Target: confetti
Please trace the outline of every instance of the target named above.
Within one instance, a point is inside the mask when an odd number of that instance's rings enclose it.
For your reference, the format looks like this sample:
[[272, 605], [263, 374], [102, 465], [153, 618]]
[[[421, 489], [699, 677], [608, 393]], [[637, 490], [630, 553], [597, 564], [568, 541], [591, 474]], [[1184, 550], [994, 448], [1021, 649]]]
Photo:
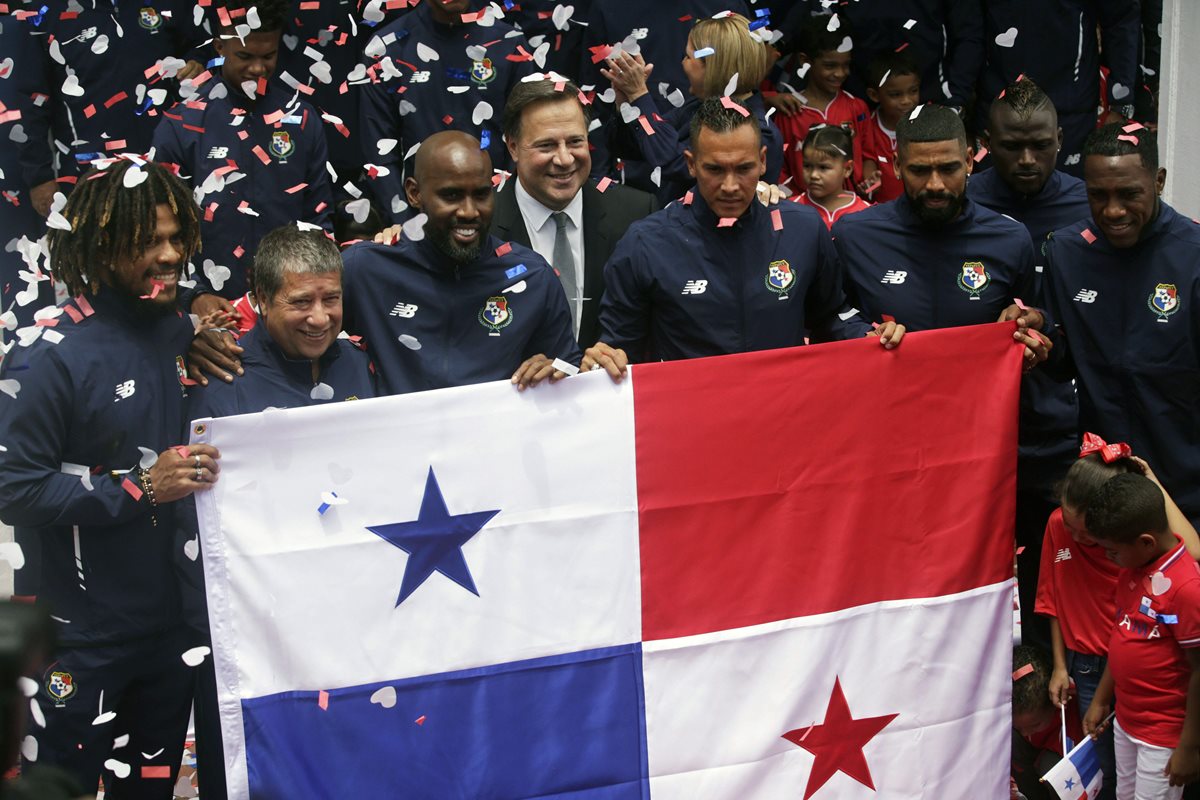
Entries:
[[1019, 680], [1027, 675], [1031, 674], [1035, 671], [1032, 664], [1027, 664], [1015, 670], [1012, 674], [1012, 679], [1014, 682]]
[[775, 231], [779, 231], [783, 230], [783, 225], [781, 213], [780, 209], [772, 209], [771, 214], [772, 226]]
[[719, 228], [725, 228], [734, 226], [737, 222], [737, 218], [729, 218], [723, 217], [719, 218], [717, 226]]
[[735, 111], [743, 117], [747, 117], [751, 114], [747, 109], [734, 101], [727, 95], [721, 97], [721, 103], [724, 108]]
[[562, 372], [569, 376], [576, 376], [579, 372], [579, 368], [559, 358], [555, 358], [552, 365], [555, 370]]
[[199, 646], [190, 649], [184, 652], [181, 657], [183, 661], [187, 666], [194, 667], [199, 666], [207, 656], [211, 654], [211, 649], [206, 646]]
[[1124, 134], [1116, 136], [1119, 141], [1125, 141], [1130, 143], [1135, 146], [1135, 147], [1139, 145], [1139, 141], [1138, 137], [1131, 135]]
[[1085, 228], [1080, 234], [1082, 238], [1090, 244], [1095, 242], [1097, 237], [1091, 230]]
[[164, 765], [154, 766], [150, 765], [143, 765], [141, 768], [141, 779], [171, 779], [171, 767]]
[[1011, 27], [1002, 33], [998, 34], [995, 38], [995, 42], [999, 47], [1011, 48], [1013, 47], [1019, 31], [1015, 27]]
[[104, 768], [114, 773], [118, 778], [123, 779], [128, 777], [131, 773], [131, 769], [130, 765], [115, 759], [109, 759], [104, 762]]
[[414, 336], [407, 334], [403, 334], [398, 337], [399, 343], [411, 350], [420, 350], [422, 346], [419, 340]]
[[20, 750], [23, 758], [30, 762], [36, 762], [38, 758], [38, 741], [31, 735], [26, 735], [22, 741]]
[[391, 708], [395, 706], [397, 700], [397, 696], [395, 688], [391, 686], [385, 686], [375, 691], [370, 698], [370, 702], [381, 706], [384, 708]]
[[973, 160], [977, 163], [981, 162], [985, 158], [986, 158], [989, 152], [987, 148], [981, 145], [978, 151], [974, 154]]
[[[512, 244], [509, 242], [505, 242], [495, 249], [495, 255], [498, 257], [504, 256], [512, 251]], [[506, 273], [506, 277], [510, 278], [514, 277], [513, 271], [517, 268], [511, 268]]]
[[334, 396], [334, 391], [332, 387], [322, 382], [318, 382], [312, 389], [310, 393], [310, 398], [314, 400], [331, 400]]
[[423, 726], [424, 722], [425, 722], [427, 717], [424, 715], [422, 715], [415, 720], [414, 719], [415, 724]]
[[329, 703], [329, 696], [328, 692], [324, 690], [320, 690], [318, 693], [318, 706], [323, 710], [327, 710]]
[[597, 183], [596, 187], [597, 191], [603, 193], [613, 182], [611, 178], [605, 176]]
[[701, 59], [715, 54], [715, 49], [711, 47], [705, 47], [693, 51], [693, 58]]
[[123, 479], [121, 486], [135, 501], [140, 501], [143, 495], [143, 490], [127, 477]]

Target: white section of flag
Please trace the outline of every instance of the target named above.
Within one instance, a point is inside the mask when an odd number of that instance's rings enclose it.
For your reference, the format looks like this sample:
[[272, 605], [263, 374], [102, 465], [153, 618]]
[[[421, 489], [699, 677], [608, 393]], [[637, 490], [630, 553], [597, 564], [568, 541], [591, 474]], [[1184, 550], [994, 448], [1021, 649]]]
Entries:
[[863, 749], [877, 792], [839, 772], [815, 794], [814, 800], [927, 800], [931, 798], [1007, 798], [1011, 723], [1010, 638], [1012, 585], [1011, 581], [954, 595], [917, 601], [887, 601], [820, 615], [710, 634], [643, 644], [648, 750], [652, 797], [671, 800], [802, 797], [815, 758], [782, 735], [824, 721], [835, 678], [839, 678], [853, 718], [900, 714]]
[[[1098, 767], [1094, 740], [1087, 736], [1041, 778], [1062, 800], [1080, 800], [1084, 798], [1095, 798], [1104, 784], [1104, 774]], [[1085, 780], [1075, 762], [1083, 764], [1090, 763], [1097, 767], [1090, 783]]]
[[[202, 437], [222, 451], [220, 481], [198, 498], [210, 617], [226, 752], [242, 740], [240, 700], [291, 690], [330, 689], [634, 642], [641, 639], [641, 598], [631, 376], [617, 386], [604, 373], [573, 378], [550, 392], [518, 392], [507, 381], [426, 393], [226, 418], [207, 422]], [[395, 606], [408, 555], [365, 527], [417, 519], [428, 471], [433, 466], [450, 515], [495, 509], [502, 511], [462, 548], [479, 597], [435, 572], [400, 607]], [[322, 494], [332, 491], [347, 502], [318, 515]], [[246, 785], [244, 760], [231, 766], [231, 788]]]

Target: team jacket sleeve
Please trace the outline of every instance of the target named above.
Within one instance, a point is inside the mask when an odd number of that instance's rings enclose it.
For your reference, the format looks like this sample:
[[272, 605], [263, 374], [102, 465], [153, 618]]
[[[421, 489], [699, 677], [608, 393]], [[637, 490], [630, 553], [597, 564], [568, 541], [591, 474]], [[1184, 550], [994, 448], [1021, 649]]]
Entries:
[[947, 100], [947, 104], [959, 107], [964, 107], [971, 97], [983, 66], [984, 49], [983, 40], [983, 11], [979, 0], [948, 0], [944, 4], [948, 14], [946, 35], [948, 42], [945, 70], [950, 89], [950, 96]]
[[805, 297], [805, 314], [814, 342], [823, 342], [864, 337], [872, 327], [858, 310], [849, 304], [845, 294], [843, 272], [839, 256], [831, 239], [823, 233], [818, 239], [819, 243], [817, 257], [819, 261], [816, 276]]
[[1065, 381], [1075, 378], [1075, 368], [1070, 350], [1070, 342], [1065, 332], [1056, 321], [1065, 319], [1062, 305], [1063, 299], [1057, 286], [1055, 260], [1062, 257], [1058, 251], [1060, 247], [1052, 237], [1046, 244], [1044, 272], [1042, 278], [1042, 295], [1041, 302], [1048, 315], [1047, 320], [1048, 327], [1053, 326], [1050, 336], [1053, 346], [1048, 360], [1039, 367], [1054, 380]]
[[[388, 168], [389, 174], [369, 181], [370, 189], [386, 218], [397, 224], [404, 221], [403, 215], [394, 213], [392, 209], [393, 196], [404, 199], [402, 172], [404, 153], [413, 143], [404, 141], [402, 119], [398, 111], [396, 91], [400, 84], [398, 77], [391, 80], [365, 84], [361, 87], [359, 121], [361, 152], [364, 163], [372, 163]], [[387, 154], [380, 155], [377, 145], [380, 139], [397, 138], [400, 143]]]
[[[1110, 103], [1115, 106], [1134, 103], [1134, 89], [1138, 84], [1138, 47], [1141, 34], [1141, 21], [1138, 3], [1133, 0], [1101, 0], [1099, 14], [1103, 59], [1110, 72], [1108, 90]], [[1119, 87], [1124, 90], [1118, 98], [1114, 92]]]
[[305, 215], [304, 221], [320, 226], [328, 232], [333, 232], [332, 218], [333, 194], [327, 169], [328, 151], [324, 128], [319, 117], [312, 113], [306, 121], [306, 125], [311, 126], [311, 147], [306, 164]]
[[[8, 448], [0, 452], [0, 518], [9, 525], [35, 527], [66, 525], [116, 525], [135, 519], [148, 511], [151, 505], [147, 499], [136, 501], [122, 486], [122, 479], [115, 480], [106, 474], [90, 476], [91, 490], [86, 487], [79, 476], [61, 472], [73, 410], [78, 399], [69, 370], [52, 346], [30, 354], [31, 358], [22, 360], [30, 368], [5, 370], [5, 377], [19, 382], [16, 398], [0, 394], [0, 441]], [[137, 467], [132, 465], [102, 465], [108, 469]]]
[[601, 340], [615, 348], [624, 349], [632, 361], [641, 361], [649, 334], [651, 306], [651, 283], [643, 273], [642, 254], [650, 252], [642, 247], [641, 236], [633, 231], [622, 238], [604, 267], [605, 290], [600, 302], [599, 319]]
[[632, 105], [641, 112], [641, 116], [629, 122], [624, 122], [618, 109], [610, 123], [615, 134], [610, 139], [610, 145], [617, 156], [645, 161], [652, 167], [661, 167], [661, 183], [676, 181], [688, 182], [690, 178], [677, 131], [672, 123], [673, 115], [664, 118], [659, 114], [658, 106], [649, 92], [636, 100]]

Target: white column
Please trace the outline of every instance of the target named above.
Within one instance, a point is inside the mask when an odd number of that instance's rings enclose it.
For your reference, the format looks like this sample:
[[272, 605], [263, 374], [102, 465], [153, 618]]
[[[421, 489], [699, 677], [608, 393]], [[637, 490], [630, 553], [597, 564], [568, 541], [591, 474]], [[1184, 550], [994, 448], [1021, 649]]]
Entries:
[[1164, 199], [1184, 215], [1200, 218], [1200, 161], [1197, 157], [1197, 137], [1200, 133], [1200, 102], [1197, 97], [1196, 77], [1200, 61], [1194, 44], [1200, 40], [1200, 4], [1193, 0], [1165, 0], [1163, 9], [1159, 128], [1160, 161], [1168, 170]]

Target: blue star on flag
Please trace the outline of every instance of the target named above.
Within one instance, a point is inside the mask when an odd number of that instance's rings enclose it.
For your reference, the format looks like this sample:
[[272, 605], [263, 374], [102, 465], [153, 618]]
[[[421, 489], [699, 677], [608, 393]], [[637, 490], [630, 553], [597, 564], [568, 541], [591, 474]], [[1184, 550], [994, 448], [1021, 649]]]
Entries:
[[500, 510], [482, 511], [452, 516], [448, 511], [434, 472], [431, 466], [428, 474], [418, 520], [366, 527], [373, 533], [409, 554], [396, 604], [397, 608], [436, 571], [478, 596], [478, 592], [461, 549], [463, 545], [479, 532]]
[[1065, 782], [1065, 788], [1069, 790], [1073, 789], [1075, 785], [1073, 778], [1068, 778]]

